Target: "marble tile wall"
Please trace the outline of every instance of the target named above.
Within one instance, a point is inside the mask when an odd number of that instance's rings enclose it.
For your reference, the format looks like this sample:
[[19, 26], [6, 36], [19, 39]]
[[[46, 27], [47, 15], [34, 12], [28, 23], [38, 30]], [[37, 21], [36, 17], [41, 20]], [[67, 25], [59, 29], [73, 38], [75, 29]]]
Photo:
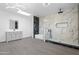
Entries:
[[[54, 40], [60, 42], [74, 45], [78, 45], [78, 6], [76, 6], [74, 7], [69, 9], [65, 11], [61, 14], [53, 14], [48, 16], [42, 17], [40, 19], [40, 33], [45, 35], [46, 37], [47, 30], [50, 29], [52, 30], [52, 39], [50, 40]], [[58, 27], [57, 28], [57, 26], [58, 26]], [[47, 34], [47, 36], [48, 36], [48, 35]]]

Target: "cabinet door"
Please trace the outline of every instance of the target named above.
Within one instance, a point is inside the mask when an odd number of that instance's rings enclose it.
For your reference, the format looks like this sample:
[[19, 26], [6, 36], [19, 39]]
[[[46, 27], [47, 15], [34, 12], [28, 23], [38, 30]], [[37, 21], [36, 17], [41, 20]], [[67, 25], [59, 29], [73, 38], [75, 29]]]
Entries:
[[12, 39], [12, 33], [10, 32], [6, 32], [6, 39], [7, 41], [11, 41]]
[[16, 40], [15, 32], [12, 32], [12, 40]]
[[18, 32], [15, 32], [16, 39], [20, 39], [20, 33], [21, 35], [20, 31], [16, 31]]
[[19, 33], [15, 32], [15, 37], [16, 41], [18, 38], [18, 34]]
[[22, 36], [22, 33], [21, 30], [18, 34], [20, 35], [18, 36], [21, 40]]

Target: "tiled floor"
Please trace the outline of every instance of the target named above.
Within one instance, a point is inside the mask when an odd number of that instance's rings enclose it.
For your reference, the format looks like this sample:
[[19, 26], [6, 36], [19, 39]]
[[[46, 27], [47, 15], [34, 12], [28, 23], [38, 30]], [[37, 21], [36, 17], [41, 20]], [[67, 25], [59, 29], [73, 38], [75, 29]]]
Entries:
[[0, 55], [72, 55], [70, 54], [74, 55], [78, 54], [79, 56], [79, 50], [67, 47], [60, 45], [50, 43], [42, 41], [43, 40], [29, 38], [25, 38], [25, 39], [14, 41], [9, 42], [8, 44], [6, 43], [0, 43]]

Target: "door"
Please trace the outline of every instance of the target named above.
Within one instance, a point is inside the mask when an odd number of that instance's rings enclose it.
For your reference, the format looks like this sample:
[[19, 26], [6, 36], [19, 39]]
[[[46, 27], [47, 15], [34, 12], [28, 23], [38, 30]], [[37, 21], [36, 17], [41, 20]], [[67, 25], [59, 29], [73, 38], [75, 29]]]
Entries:
[[35, 39], [35, 34], [39, 34], [39, 17], [35, 16], [34, 17], [34, 31], [33, 29], [34, 34], [33, 32], [34, 36], [33, 36]]

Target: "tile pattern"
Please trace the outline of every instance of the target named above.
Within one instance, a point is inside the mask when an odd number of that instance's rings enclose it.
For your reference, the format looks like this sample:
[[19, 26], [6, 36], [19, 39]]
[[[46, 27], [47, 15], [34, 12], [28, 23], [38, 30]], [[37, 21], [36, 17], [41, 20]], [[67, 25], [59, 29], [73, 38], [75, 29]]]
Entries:
[[[39, 27], [40, 31], [40, 34], [44, 34], [45, 36], [49, 36], [45, 34], [45, 33], [49, 32], [46, 30], [51, 29], [52, 31], [52, 40], [54, 40], [64, 43], [70, 44], [74, 45], [73, 44], [75, 45], [79, 45], [78, 42], [79, 38], [78, 40], [78, 19], [79, 21], [78, 16], [79, 16], [78, 13], [78, 6], [74, 6], [74, 7], [69, 9], [65, 11], [61, 14], [53, 14], [43, 17], [40, 18], [40, 29]], [[61, 24], [61, 26], [59, 27], [56, 26], [56, 24]], [[62, 25], [62, 23], [63, 23], [63, 24]], [[66, 23], [66, 24], [65, 25], [65, 23]], [[63, 26], [64, 26], [64, 27], [63, 28]]]

